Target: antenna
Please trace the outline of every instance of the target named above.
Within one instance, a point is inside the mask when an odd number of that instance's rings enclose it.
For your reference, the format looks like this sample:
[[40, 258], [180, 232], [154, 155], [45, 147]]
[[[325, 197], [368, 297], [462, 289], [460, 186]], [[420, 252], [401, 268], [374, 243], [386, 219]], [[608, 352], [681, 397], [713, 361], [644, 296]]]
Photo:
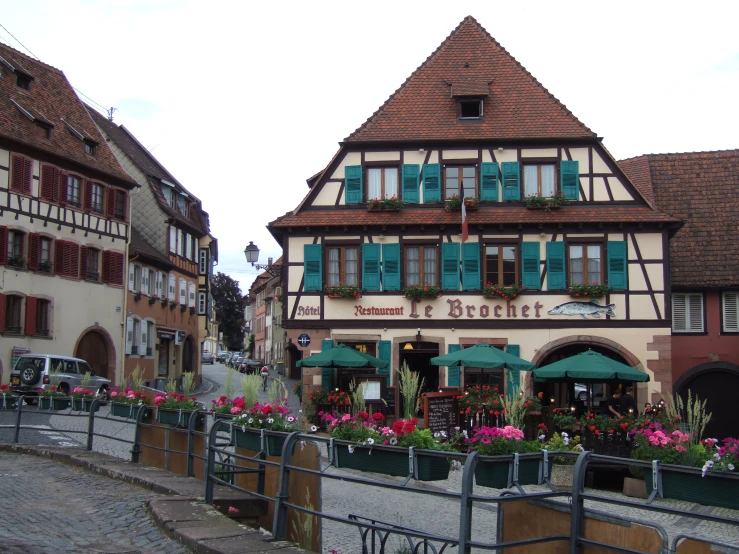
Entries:
[[116, 110], [117, 112], [117, 109], [113, 107], [109, 108], [111, 109], [106, 110], [109, 122], [113, 122], [113, 115]]

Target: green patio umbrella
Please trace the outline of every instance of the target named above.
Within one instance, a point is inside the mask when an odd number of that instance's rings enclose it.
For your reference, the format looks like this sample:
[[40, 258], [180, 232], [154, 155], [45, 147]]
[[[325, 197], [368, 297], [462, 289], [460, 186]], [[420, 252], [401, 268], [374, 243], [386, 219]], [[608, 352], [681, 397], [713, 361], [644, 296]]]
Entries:
[[535, 365], [523, 359], [503, 351], [495, 347], [485, 343], [480, 343], [445, 355], [431, 358], [430, 363], [437, 366], [463, 366], [477, 368], [501, 368], [506, 365], [509, 369], [528, 371], [534, 369]]
[[592, 350], [589, 350], [533, 370], [533, 377], [536, 382], [558, 381], [599, 382], [611, 380], [632, 381], [645, 382], [650, 380], [649, 375], [623, 363], [614, 360]]
[[369, 367], [382, 369], [387, 367], [388, 363], [380, 359], [361, 352], [353, 348], [341, 344], [334, 347], [309, 357], [302, 359], [295, 364], [299, 367], [347, 368], [364, 368]]

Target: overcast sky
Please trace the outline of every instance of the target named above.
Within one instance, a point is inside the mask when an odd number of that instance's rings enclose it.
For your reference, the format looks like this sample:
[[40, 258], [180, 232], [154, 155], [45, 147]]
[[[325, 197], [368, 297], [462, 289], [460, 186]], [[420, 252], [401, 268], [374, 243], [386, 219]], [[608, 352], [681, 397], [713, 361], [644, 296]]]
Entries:
[[262, 249], [260, 262], [280, 255], [279, 246], [264, 227], [270, 221], [295, 208], [307, 192], [306, 179], [326, 166], [344, 138], [363, 123], [446, 38], [466, 15], [472, 15], [557, 98], [598, 135], [617, 160], [646, 153], [718, 150], [738, 148], [739, 41], [736, 36], [739, 2], [546, 2], [449, 1], [297, 2], [134, 0], [28, 0], [4, 4], [0, 19], [0, 40], [25, 52], [11, 34], [42, 61], [63, 70], [72, 85], [100, 106], [117, 108], [114, 121], [127, 127], [187, 189], [200, 198], [210, 215], [212, 233], [219, 239], [219, 270], [239, 280], [245, 293], [258, 272], [247, 265], [242, 251], [251, 239]]

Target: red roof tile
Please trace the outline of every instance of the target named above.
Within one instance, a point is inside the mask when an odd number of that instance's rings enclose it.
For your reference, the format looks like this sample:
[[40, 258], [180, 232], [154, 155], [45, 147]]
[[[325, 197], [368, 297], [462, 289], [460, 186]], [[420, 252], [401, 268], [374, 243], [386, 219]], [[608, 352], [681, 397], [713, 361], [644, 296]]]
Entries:
[[655, 202], [654, 195], [649, 168], [649, 161], [647, 156], [640, 156], [635, 158], [619, 161], [618, 164], [632, 183], [653, 206]]
[[[595, 134], [550, 93], [517, 61], [472, 17], [468, 15], [437, 49], [369, 119], [345, 140], [351, 142], [422, 140], [450, 140], [562, 138], [594, 138]], [[451, 83], [466, 82], [489, 83], [490, 96], [486, 97], [484, 105], [484, 121], [480, 124], [460, 124], [457, 119], [456, 102], [450, 93]]]
[[618, 162], [640, 188], [651, 185], [657, 207], [686, 223], [670, 242], [671, 274], [673, 286], [682, 288], [731, 287], [739, 286], [739, 243], [736, 239], [737, 233], [737, 210], [739, 206], [739, 150], [672, 154], [652, 154]]

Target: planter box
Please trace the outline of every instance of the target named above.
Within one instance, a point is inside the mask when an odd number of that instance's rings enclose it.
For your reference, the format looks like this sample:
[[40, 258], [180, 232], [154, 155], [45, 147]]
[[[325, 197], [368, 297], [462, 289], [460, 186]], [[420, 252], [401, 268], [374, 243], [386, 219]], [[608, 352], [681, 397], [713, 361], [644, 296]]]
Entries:
[[2, 395], [0, 398], [0, 410], [15, 410], [17, 406], [18, 397], [10, 396], [6, 395]]
[[[135, 419], [137, 415], [139, 407], [138, 405], [123, 403], [111, 403], [110, 415], [120, 417]], [[151, 415], [151, 408], [146, 407], [143, 419], [144, 421], [149, 419]]]
[[[198, 413], [195, 411], [191, 411], [163, 408], [157, 408], [156, 420], [160, 423], [183, 427], [188, 427], [190, 419], [193, 415]], [[203, 419], [201, 415], [199, 419]]]
[[574, 476], [574, 465], [567, 465], [553, 464], [551, 467], [550, 483], [558, 490], [571, 490], [572, 488]]
[[234, 419], [236, 417], [232, 414], [226, 414], [214, 412], [214, 420], [223, 420], [230, 421]]
[[434, 456], [430, 456], [417, 452], [416, 458], [418, 481], [436, 481], [449, 479], [450, 463], [446, 458]]
[[648, 499], [648, 494], [645, 482], [645, 480], [628, 477], [624, 479], [623, 493], [625, 496], [644, 499]]
[[337, 468], [346, 468], [387, 475], [405, 477], [409, 475], [409, 459], [407, 450], [390, 450], [373, 447], [359, 446], [354, 448], [353, 453], [349, 453], [347, 444], [335, 445], [334, 460]]
[[[739, 510], [739, 479], [722, 478], [716, 474], [710, 472], [704, 477], [699, 474], [693, 474], [670, 472], [662, 470], [662, 485], [664, 498], [687, 501], [709, 506], [715, 506]], [[653, 485], [652, 474], [651, 470], [645, 470], [645, 482], [647, 495], [651, 493]]]
[[[261, 441], [261, 432], [257, 429], [250, 429], [244, 430], [238, 427], [234, 427], [232, 440], [235, 446], [258, 452], [262, 450]], [[268, 456], [281, 456], [283, 447], [288, 434], [280, 435], [269, 435], [265, 434], [265, 451]]]
[[[499, 461], [479, 461], [475, 469], [476, 485], [500, 489], [509, 487], [509, 471], [512, 481], [513, 477], [513, 460], [501, 460]], [[535, 459], [521, 459], [519, 463], [518, 480], [518, 485], [532, 485], [539, 484], [539, 467], [541, 462], [541, 458]], [[551, 465], [550, 463], [548, 478], [551, 474]]]
[[71, 398], [67, 397], [39, 397], [38, 400], [39, 409], [46, 410], [64, 410], [70, 407], [71, 402]]
[[[91, 412], [94, 400], [81, 398], [72, 398], [72, 410], [77, 411]], [[99, 411], [101, 405], [98, 403], [95, 408], [95, 412]]]

